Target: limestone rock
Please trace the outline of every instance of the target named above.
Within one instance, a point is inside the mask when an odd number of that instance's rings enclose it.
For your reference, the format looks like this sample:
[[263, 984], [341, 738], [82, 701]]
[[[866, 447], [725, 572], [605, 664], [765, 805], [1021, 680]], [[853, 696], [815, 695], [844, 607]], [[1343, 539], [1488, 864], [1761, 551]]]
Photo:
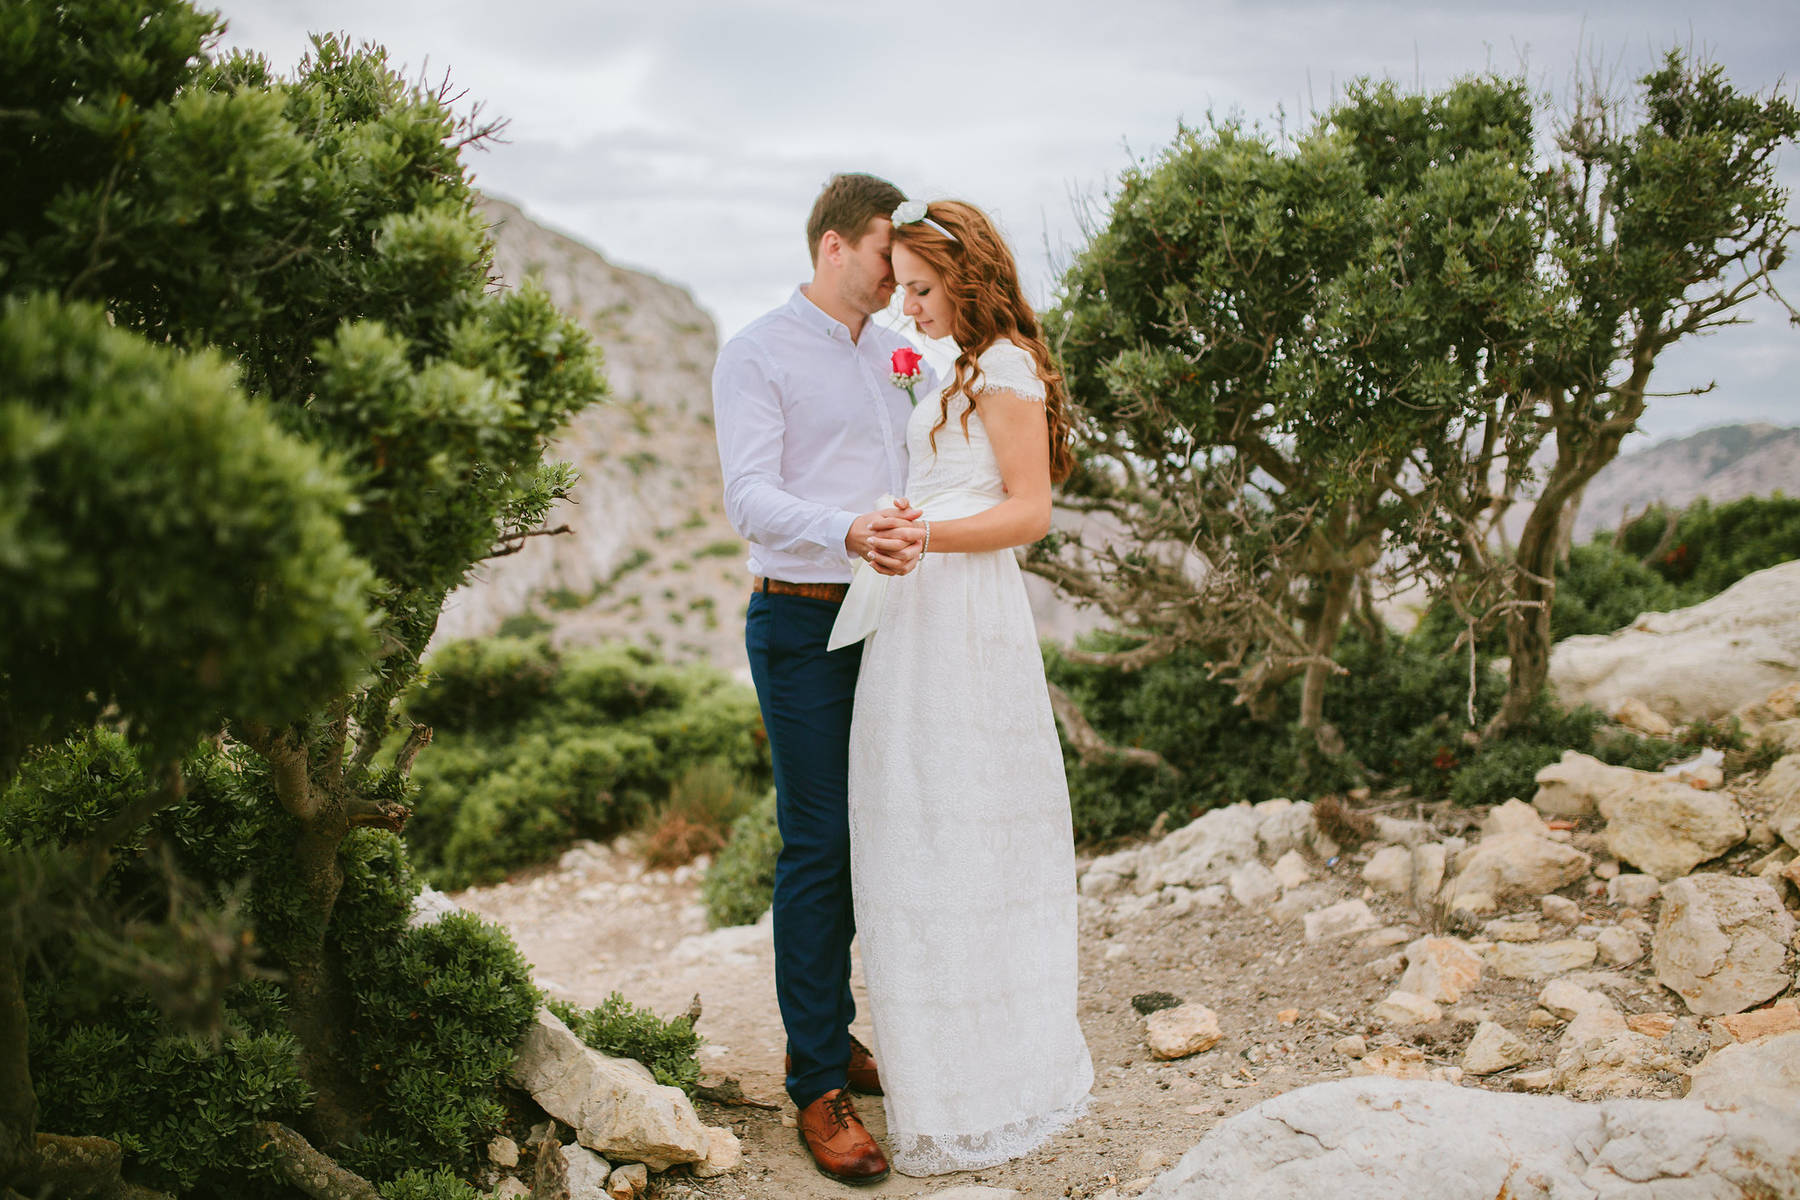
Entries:
[[1742, 842], [1748, 830], [1736, 801], [1728, 795], [1700, 790], [1682, 783], [1651, 776], [1640, 786], [1605, 797], [1598, 809], [1607, 822], [1605, 834], [1607, 847], [1615, 856], [1662, 880], [1674, 879]]
[[1260, 862], [1254, 860], [1234, 869], [1228, 879], [1228, 885], [1235, 900], [1244, 908], [1259, 908], [1271, 902], [1280, 895], [1282, 888], [1274, 873]]
[[[1666, 1051], [1658, 1041], [1623, 1027], [1623, 1018], [1618, 1018], [1619, 1028], [1596, 1037], [1577, 1037], [1572, 1030], [1560, 1045], [1554, 1069], [1556, 1090], [1580, 1101], [1671, 1095], [1684, 1068], [1680, 1060]], [[1590, 1010], [1586, 1017], [1602, 1010]]]
[[1769, 824], [1774, 833], [1793, 849], [1800, 850], [1800, 753], [1791, 753], [1778, 760], [1760, 783], [1758, 789], [1759, 795], [1771, 805]]
[[1465, 1050], [1462, 1064], [1465, 1071], [1477, 1075], [1488, 1075], [1528, 1062], [1533, 1056], [1532, 1047], [1502, 1026], [1492, 1021], [1482, 1021]]
[[1147, 849], [1134, 886], [1139, 893], [1153, 892], [1172, 884], [1196, 888], [1224, 882], [1236, 868], [1257, 858], [1259, 819], [1248, 804], [1242, 803], [1210, 810]]
[[1359, 1075], [1380, 1075], [1391, 1079], [1424, 1080], [1429, 1078], [1431, 1071], [1422, 1051], [1413, 1046], [1388, 1045], [1369, 1050], [1357, 1061], [1352, 1073]]
[[707, 1154], [707, 1136], [690, 1100], [679, 1088], [659, 1085], [640, 1063], [605, 1056], [586, 1046], [550, 1011], [540, 1008], [517, 1048], [512, 1070], [512, 1082], [530, 1094], [547, 1113], [575, 1129], [580, 1144], [594, 1151], [644, 1163], [658, 1171], [676, 1163], [700, 1162]]
[[1659, 1196], [1717, 1199], [1800, 1195], [1800, 1143], [1781, 1114], [1769, 1110], [1715, 1111], [1693, 1100], [1619, 1100], [1587, 1105], [1561, 1097], [1517, 1095], [1424, 1082], [1354, 1077], [1302, 1087], [1272, 1098], [1216, 1126], [1145, 1193], [1147, 1200], [1269, 1200], [1273, 1197], [1329, 1196], [1334, 1200], [1494, 1200], [1499, 1197], [1540, 1200], [1652, 1200]]
[[1410, 894], [1412, 886], [1412, 851], [1408, 846], [1382, 846], [1362, 869], [1361, 875], [1366, 882], [1380, 891], [1405, 897]]
[[490, 1141], [487, 1152], [489, 1161], [496, 1166], [506, 1170], [517, 1166], [519, 1161], [519, 1150], [517, 1144], [510, 1138], [503, 1136], [497, 1136]]
[[1267, 859], [1276, 859], [1292, 850], [1310, 850], [1322, 859], [1331, 857], [1331, 853], [1322, 853], [1328, 841], [1313, 821], [1311, 802], [1278, 802], [1271, 800], [1256, 806], [1256, 838], [1261, 856]]
[[414, 900], [407, 924], [413, 929], [435, 924], [448, 914], [461, 911], [460, 907], [446, 895], [425, 884]]
[[630, 1163], [614, 1169], [607, 1181], [606, 1192], [614, 1200], [632, 1200], [645, 1190], [648, 1183], [648, 1171], [644, 1163]]
[[1611, 1001], [1599, 993], [1580, 986], [1572, 981], [1564, 979], [1555, 979], [1547, 983], [1538, 996], [1538, 1003], [1545, 1009], [1564, 1020], [1571, 1020], [1584, 1011], [1595, 1008], [1612, 1008]]
[[603, 1200], [607, 1196], [606, 1185], [612, 1169], [605, 1159], [579, 1144], [559, 1146], [555, 1152], [560, 1162], [560, 1175], [570, 1200]]
[[1511, 942], [1529, 942], [1539, 940], [1542, 935], [1542, 928], [1537, 916], [1521, 915], [1489, 920], [1482, 927], [1483, 936], [1494, 941]]
[[[1692, 1072], [1688, 1098], [1716, 1106], [1737, 1106], [1755, 1103], [1771, 1105], [1788, 1111], [1791, 1120], [1800, 1116], [1800, 1032], [1789, 1032], [1751, 1042], [1730, 1044], [1708, 1055]], [[1799, 1138], [1789, 1144], [1800, 1144]]]
[[1677, 1020], [1671, 1013], [1643, 1013], [1630, 1015], [1626, 1019], [1627, 1027], [1633, 1031], [1660, 1040], [1668, 1036], [1675, 1028]]
[[1352, 1034], [1339, 1039], [1333, 1044], [1333, 1049], [1341, 1055], [1354, 1059], [1360, 1059], [1367, 1051], [1366, 1040], [1362, 1034]]
[[1628, 628], [1611, 635], [1569, 637], [1558, 643], [1551, 654], [1550, 683], [1565, 706], [1589, 702], [1606, 711], [1633, 696], [1675, 723], [1714, 719], [1761, 699], [1800, 676], [1800, 623], [1793, 619], [1800, 606], [1800, 561], [1791, 561], [1752, 574], [1699, 605], [1673, 612], [1643, 614]]
[[1418, 995], [1433, 1003], [1455, 1004], [1464, 994], [1480, 984], [1482, 960], [1461, 939], [1446, 937], [1424, 937], [1409, 944], [1405, 952], [1409, 965], [1398, 986], [1401, 991]]
[[1609, 714], [1614, 721], [1643, 735], [1659, 738], [1667, 738], [1674, 730], [1674, 725], [1637, 698], [1628, 698], [1616, 704]]
[[1272, 873], [1283, 890], [1292, 889], [1310, 881], [1311, 874], [1304, 858], [1298, 851], [1288, 850], [1280, 856], [1271, 869]]
[[1491, 809], [1481, 824], [1483, 838], [1508, 834], [1528, 834], [1536, 836], [1547, 836], [1550, 831], [1536, 809], [1515, 797]]
[[1597, 953], [1594, 943], [1577, 939], [1566, 939], [1557, 941], [1523, 944], [1497, 944], [1485, 955], [1485, 964], [1497, 974], [1510, 978], [1529, 979], [1543, 978], [1592, 965]]
[[728, 1173], [741, 1165], [743, 1158], [740, 1141], [733, 1132], [727, 1129], [708, 1126], [706, 1130], [708, 1144], [705, 1158], [691, 1167], [692, 1173], [697, 1178], [711, 1178]]
[[1390, 1026], [1400, 1027], [1433, 1023], [1441, 1019], [1442, 1013], [1436, 1004], [1426, 997], [1398, 989], [1372, 1009], [1375, 1018]]
[[1643, 912], [1659, 897], [1662, 884], [1655, 876], [1635, 873], [1623, 873], [1608, 882], [1607, 895], [1609, 903], [1619, 907], [1627, 907]]
[[1724, 781], [1724, 756], [1722, 751], [1708, 746], [1692, 759], [1670, 765], [1662, 769], [1661, 774], [1675, 780], [1703, 790], [1715, 790], [1721, 787]]
[[1306, 914], [1304, 921], [1304, 936], [1307, 941], [1342, 938], [1377, 927], [1380, 923], [1365, 901], [1352, 898]]
[[1602, 798], [1632, 786], [1643, 773], [1607, 764], [1594, 757], [1572, 750], [1566, 750], [1559, 761], [1540, 769], [1535, 778], [1539, 786], [1532, 800], [1532, 807], [1545, 817], [1581, 818], [1595, 813]]
[[1188, 1003], [1151, 1013], [1145, 1020], [1146, 1041], [1153, 1057], [1159, 1060], [1171, 1060], [1186, 1057], [1212, 1048], [1223, 1038], [1216, 1013], [1203, 1005]]
[[1634, 933], [1618, 927], [1610, 927], [1601, 931], [1595, 942], [1601, 959], [1608, 964], [1622, 966], [1635, 962], [1643, 956], [1644, 950], [1641, 939]]
[[1545, 895], [1540, 900], [1540, 910], [1543, 917], [1547, 920], [1560, 925], [1571, 926], [1578, 924], [1582, 918], [1579, 905], [1567, 898], [1555, 895]]
[[1448, 854], [1447, 844], [1434, 842], [1413, 847], [1413, 891], [1415, 896], [1421, 899], [1429, 899], [1436, 896], [1441, 888], [1445, 874]]
[[1589, 855], [1551, 839], [1532, 833], [1506, 833], [1488, 836], [1456, 857], [1456, 875], [1450, 882], [1453, 897], [1483, 895], [1497, 901], [1514, 896], [1539, 897], [1586, 876], [1592, 861]]
[[515, 1177], [507, 1176], [499, 1181], [491, 1194], [492, 1200], [532, 1200], [532, 1189]]
[[1750, 1042], [1777, 1035], [1800, 1031], [1800, 1003], [1791, 998], [1779, 1001], [1765, 1008], [1721, 1016], [1708, 1023], [1714, 1034], [1715, 1045], [1732, 1042]]
[[1718, 875], [1694, 875], [1664, 886], [1662, 908], [1653, 941], [1652, 955], [1657, 980], [1681, 996], [1691, 1011], [1702, 1016], [1740, 1012], [1783, 991], [1795, 981], [1786, 959], [1795, 930], [1795, 919], [1785, 911], [1776, 892], [1766, 881]]

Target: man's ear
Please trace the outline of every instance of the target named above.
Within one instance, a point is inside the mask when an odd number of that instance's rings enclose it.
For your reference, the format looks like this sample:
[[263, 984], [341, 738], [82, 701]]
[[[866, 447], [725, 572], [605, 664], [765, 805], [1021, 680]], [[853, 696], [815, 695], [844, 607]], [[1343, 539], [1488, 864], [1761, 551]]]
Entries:
[[819, 245], [819, 261], [831, 261], [835, 265], [844, 248], [844, 241], [840, 233], [834, 230], [826, 230], [821, 237]]

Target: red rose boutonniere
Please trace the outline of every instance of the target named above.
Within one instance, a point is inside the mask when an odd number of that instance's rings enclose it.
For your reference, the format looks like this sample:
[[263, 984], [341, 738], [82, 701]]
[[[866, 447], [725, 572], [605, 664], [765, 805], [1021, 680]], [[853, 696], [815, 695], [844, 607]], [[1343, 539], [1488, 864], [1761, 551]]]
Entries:
[[901, 348], [894, 351], [891, 358], [892, 381], [895, 386], [904, 388], [911, 402], [916, 406], [917, 402], [914, 386], [921, 376], [922, 355], [916, 350], [909, 348]]

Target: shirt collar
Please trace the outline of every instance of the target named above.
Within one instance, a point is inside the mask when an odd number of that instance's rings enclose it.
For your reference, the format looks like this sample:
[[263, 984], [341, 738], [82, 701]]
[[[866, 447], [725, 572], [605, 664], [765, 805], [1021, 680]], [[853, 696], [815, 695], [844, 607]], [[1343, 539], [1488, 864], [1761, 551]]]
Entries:
[[788, 310], [806, 327], [834, 339], [850, 340], [849, 330], [841, 321], [827, 313], [807, 297], [802, 289], [804, 285], [797, 285], [789, 301]]

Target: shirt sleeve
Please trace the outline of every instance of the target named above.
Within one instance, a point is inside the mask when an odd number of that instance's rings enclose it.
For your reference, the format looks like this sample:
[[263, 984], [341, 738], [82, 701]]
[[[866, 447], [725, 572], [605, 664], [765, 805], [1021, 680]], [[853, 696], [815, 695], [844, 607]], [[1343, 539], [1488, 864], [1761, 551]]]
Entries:
[[782, 489], [781, 465], [786, 431], [778, 381], [766, 359], [742, 337], [727, 343], [717, 360], [713, 380], [715, 426], [724, 483], [725, 512], [733, 528], [747, 540], [774, 550], [789, 551], [815, 546], [845, 554], [845, 538], [857, 514], [795, 496]]

